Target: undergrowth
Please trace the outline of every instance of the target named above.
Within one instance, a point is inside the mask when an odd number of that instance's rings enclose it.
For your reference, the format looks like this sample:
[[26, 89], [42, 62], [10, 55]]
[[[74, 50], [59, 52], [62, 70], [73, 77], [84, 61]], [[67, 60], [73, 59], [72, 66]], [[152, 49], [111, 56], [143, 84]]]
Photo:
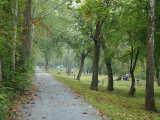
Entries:
[[12, 76], [12, 78], [5, 81], [0, 80], [1, 85], [0, 88], [0, 120], [5, 120], [10, 119], [8, 120], [14, 119], [16, 118], [18, 111], [15, 105], [19, 102], [23, 101], [26, 98], [22, 97], [24, 98], [19, 97], [24, 94], [26, 92], [31, 92], [30, 89], [32, 87], [31, 78], [34, 74], [34, 71], [32, 67], [29, 67], [26, 71], [25, 73], [21, 72], [17, 70], [14, 71], [14, 76]]

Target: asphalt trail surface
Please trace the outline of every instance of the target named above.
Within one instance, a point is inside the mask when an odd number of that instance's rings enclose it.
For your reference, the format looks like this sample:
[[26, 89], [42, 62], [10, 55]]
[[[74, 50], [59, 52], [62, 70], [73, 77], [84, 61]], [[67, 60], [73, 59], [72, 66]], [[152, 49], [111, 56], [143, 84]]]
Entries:
[[101, 115], [99, 111], [96, 110], [89, 104], [83, 99], [75, 93], [69, 87], [58, 81], [52, 76], [49, 74], [44, 72], [37, 68], [36, 69], [36, 79], [35, 77], [34, 83], [37, 87], [35, 98], [35, 99], [23, 104], [22, 107], [21, 112], [22, 116], [21, 120], [109, 120], [109, 118], [107, 118]]

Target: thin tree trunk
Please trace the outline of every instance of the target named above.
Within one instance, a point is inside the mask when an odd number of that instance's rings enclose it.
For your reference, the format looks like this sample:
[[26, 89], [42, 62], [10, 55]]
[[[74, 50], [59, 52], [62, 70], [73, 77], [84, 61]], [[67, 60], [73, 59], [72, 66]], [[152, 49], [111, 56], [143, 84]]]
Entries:
[[103, 58], [100, 68], [100, 72], [99, 73], [103, 75], [104, 73], [104, 60]]
[[102, 35], [100, 29], [100, 25], [101, 25], [99, 21], [97, 21], [96, 26], [96, 32], [94, 38], [93, 37], [94, 43], [94, 53], [93, 64], [92, 71], [93, 69], [92, 74], [92, 80], [90, 88], [91, 90], [95, 90], [98, 91], [98, 70], [99, 66], [98, 68], [99, 59], [100, 49], [101, 35]]
[[0, 56], [0, 79], [2, 79], [2, 65], [1, 58], [1, 54]]
[[70, 53], [68, 49], [67, 59], [66, 72], [69, 76], [71, 71], [70, 64]]
[[14, 39], [13, 46], [12, 55], [11, 64], [11, 68], [14, 69], [15, 67], [15, 54], [16, 46], [15, 42], [17, 39], [17, 18], [18, 4], [18, 0], [14, 0], [14, 13], [13, 17], [14, 25], [14, 37], [13, 35]]
[[156, 74], [157, 82], [158, 86], [160, 86], [160, 82], [159, 75], [159, 69], [157, 65], [155, 66], [156, 68]]
[[[110, 60], [106, 60], [108, 61], [104, 61], [106, 65], [108, 77], [108, 85], [107, 89], [110, 91], [113, 91], [114, 90], [113, 83], [113, 76], [111, 64]], [[104, 41], [101, 41], [101, 45], [103, 49], [104, 55], [104, 59], [106, 55], [107, 50], [106, 52], [107, 47]]]
[[48, 73], [49, 71], [49, 61], [47, 59], [46, 62], [45, 68]]
[[130, 90], [128, 94], [131, 98], [132, 97], [135, 95], [136, 90], [135, 86], [135, 82], [134, 71], [131, 70], [130, 73], [132, 82], [131, 85]]
[[108, 78], [108, 84], [107, 88], [109, 91], [113, 91], [114, 90], [113, 83], [113, 77], [111, 64], [112, 63], [108, 62], [106, 64], [108, 76], [109, 80]]
[[[32, 55], [32, 44], [34, 36], [34, 32], [35, 26], [33, 22], [32, 21], [31, 30], [31, 38], [30, 42], [31, 50], [31, 57]], [[35, 10], [35, 8], [32, 12], [32, 19], [35, 19], [35, 13], [36, 15]], [[36, 0], [36, 4], [39, 2]]]
[[147, 51], [147, 62], [146, 79], [146, 88], [145, 105], [145, 109], [151, 111], [157, 111], [156, 109], [154, 95], [154, 18], [155, 4], [155, 0], [149, 0], [148, 9], [149, 13], [147, 14], [149, 14], [148, 19], [148, 30]]
[[84, 64], [85, 60], [85, 57], [82, 55], [80, 68], [77, 78], [77, 80], [80, 80], [83, 69]]
[[135, 60], [133, 65], [133, 45], [132, 47], [131, 60], [130, 73], [131, 77], [131, 81], [132, 81], [130, 90], [128, 94], [131, 98], [132, 97], [134, 96], [136, 91], [135, 84], [135, 80], [134, 73], [137, 62], [139, 54], [139, 49], [138, 47], [136, 55]]
[[87, 72], [86, 67], [86, 62], [84, 60], [84, 64], [83, 71], [84, 75], [86, 75], [86, 70]]

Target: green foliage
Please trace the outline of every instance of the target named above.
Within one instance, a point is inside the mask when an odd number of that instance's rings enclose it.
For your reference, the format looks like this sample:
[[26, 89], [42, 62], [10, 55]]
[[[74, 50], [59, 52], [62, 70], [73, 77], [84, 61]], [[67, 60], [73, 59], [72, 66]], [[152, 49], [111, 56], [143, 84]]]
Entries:
[[[1, 19], [0, 26], [0, 61], [1, 61], [0, 65], [2, 69], [1, 73], [2, 72], [2, 76], [0, 76], [1, 80], [0, 81], [0, 120], [4, 120], [9, 117], [9, 115], [13, 114], [10, 110], [12, 104], [13, 106], [13, 102], [18, 95], [24, 93], [24, 91], [28, 90], [31, 85], [31, 83], [30, 79], [34, 72], [33, 65], [33, 59], [28, 57], [24, 59], [23, 49], [23, 42], [26, 37], [24, 34], [22, 37], [22, 32], [24, 29], [23, 27], [25, 18], [23, 16], [23, 11], [26, 6], [25, 1], [26, 3], [26, 0], [22, 1], [18, 1], [17, 5], [19, 9], [18, 10], [19, 15], [17, 18], [16, 14], [15, 1], [11, 0], [1, 0], [0, 3], [0, 12], [1, 10], [0, 19]], [[17, 25], [14, 24], [16, 23]]]
[[18, 92], [14, 91], [14, 89], [7, 87], [0, 87], [0, 117], [1, 119], [0, 120], [5, 120], [7, 115], [9, 115], [13, 113], [10, 111], [9, 110], [11, 106], [13, 103], [12, 103], [14, 99], [16, 96], [17, 94], [18, 96]]

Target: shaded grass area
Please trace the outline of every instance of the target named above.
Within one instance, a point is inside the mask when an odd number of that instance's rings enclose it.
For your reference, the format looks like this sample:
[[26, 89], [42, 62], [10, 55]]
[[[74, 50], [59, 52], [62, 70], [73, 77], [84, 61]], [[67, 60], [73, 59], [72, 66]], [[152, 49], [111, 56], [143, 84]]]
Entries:
[[[67, 76], [64, 71], [59, 75], [57, 74], [57, 70], [53, 69], [50, 73], [53, 75], [60, 81], [71, 87], [74, 91], [84, 98], [87, 101], [91, 104], [97, 109], [101, 111], [104, 114], [108, 116], [114, 120], [128, 120], [126, 119], [135, 120], [159, 120], [160, 118], [160, 113], [156, 113], [144, 110], [145, 96], [145, 86], [144, 82], [142, 86], [136, 86], [136, 93], [135, 97], [128, 97], [127, 94], [129, 92], [131, 81], [114, 81], [114, 86], [115, 90], [111, 92], [106, 90], [107, 86], [107, 80], [106, 78], [105, 83], [103, 86], [101, 82], [99, 84], [99, 91], [91, 91], [90, 89], [91, 75], [83, 75], [81, 81], [74, 80], [74, 76]], [[160, 88], [155, 84], [155, 92], [156, 106], [159, 111], [160, 111]], [[99, 78], [100, 80], [105, 78], [107, 77], [105, 76], [100, 76]]]

